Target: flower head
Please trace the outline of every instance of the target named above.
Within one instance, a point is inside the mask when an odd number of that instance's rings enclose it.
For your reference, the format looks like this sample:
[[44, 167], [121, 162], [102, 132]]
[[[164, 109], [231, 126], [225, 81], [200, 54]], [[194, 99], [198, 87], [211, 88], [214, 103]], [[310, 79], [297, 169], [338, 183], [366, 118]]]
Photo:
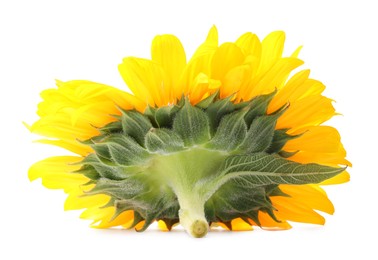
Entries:
[[39, 142], [60, 146], [78, 155], [51, 157], [36, 163], [29, 169], [30, 180], [40, 178], [47, 188], [62, 189], [68, 194], [64, 209], [85, 209], [80, 217], [93, 220], [93, 226], [101, 228], [120, 226], [144, 231], [153, 221], [159, 221], [160, 228], [169, 229], [179, 222], [194, 237], [203, 237], [211, 225], [220, 225], [231, 230], [251, 229], [253, 225], [269, 229], [289, 229], [289, 221], [324, 224], [324, 218], [317, 211], [333, 214], [334, 208], [320, 185], [344, 183], [350, 179], [345, 169], [349, 164], [337, 129], [322, 124], [336, 114], [331, 99], [322, 95], [324, 84], [309, 77], [309, 70], [293, 71], [304, 63], [298, 57], [300, 47], [289, 57], [282, 57], [285, 34], [279, 31], [271, 33], [261, 41], [255, 34], [246, 33], [235, 41], [219, 45], [217, 30], [214, 26], [188, 62], [181, 42], [173, 35], [156, 36], [152, 43], [151, 60], [132, 57], [125, 58], [119, 66], [120, 73], [133, 94], [113, 87], [88, 81], [57, 82], [57, 88], [45, 90], [41, 95], [43, 100], [38, 107], [39, 120], [29, 127], [31, 131], [47, 137]]

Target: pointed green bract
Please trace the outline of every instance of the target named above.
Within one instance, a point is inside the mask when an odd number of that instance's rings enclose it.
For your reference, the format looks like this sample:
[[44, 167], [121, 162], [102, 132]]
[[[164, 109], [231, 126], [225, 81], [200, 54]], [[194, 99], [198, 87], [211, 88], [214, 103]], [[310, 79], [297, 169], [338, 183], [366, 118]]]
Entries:
[[187, 99], [184, 105], [177, 114], [173, 122], [173, 130], [180, 135], [184, 142], [187, 147], [195, 145], [202, 144], [209, 141], [210, 137], [209, 120], [205, 112], [204, 112], [199, 108], [193, 107]]
[[136, 111], [122, 111], [122, 116], [121, 118], [123, 133], [132, 137], [140, 144], [143, 145], [144, 143], [144, 137], [148, 131], [152, 128], [152, 124], [151, 123], [145, 116], [140, 113]]
[[214, 136], [211, 140], [206, 147], [213, 149], [228, 151], [232, 151], [238, 147], [244, 140], [247, 134], [247, 126], [244, 119], [245, 113], [244, 111], [239, 111], [234, 113], [224, 116]]
[[175, 132], [171, 130], [162, 128], [160, 129], [155, 129], [153, 128], [146, 134], [145, 139], [145, 146], [150, 152], [169, 153], [176, 152], [184, 149], [184, 142], [180, 136]]
[[232, 102], [233, 95], [221, 100], [217, 91], [194, 106], [184, 97], [175, 105], [157, 108], [148, 107], [144, 113], [121, 110], [121, 115], [115, 116], [116, 120], [99, 129], [101, 135], [82, 142], [92, 147], [94, 152], [85, 157], [81, 164], [81, 169], [72, 174], [82, 174], [91, 179], [90, 183], [96, 186], [85, 195], [104, 194], [112, 197], [106, 207], [115, 207], [115, 218], [124, 211], [134, 210], [134, 221], [131, 228], [144, 220], [143, 232], [154, 220], [163, 220], [169, 229], [179, 221], [194, 237], [204, 236], [211, 222], [222, 222], [230, 228], [232, 219], [240, 218], [248, 223], [253, 222], [259, 224], [258, 216], [260, 211], [265, 212], [278, 221], [274, 214], [275, 210], [270, 200], [270, 196], [288, 196], [279, 189], [280, 184], [298, 185], [321, 182], [342, 172], [345, 168], [336, 168], [315, 164], [301, 164], [288, 160], [295, 152], [282, 150], [287, 142], [298, 137], [287, 134], [289, 129], [276, 129], [276, 122], [286, 110], [286, 106], [271, 114], [267, 114], [269, 103], [277, 92], [257, 97], [250, 101], [236, 104]]

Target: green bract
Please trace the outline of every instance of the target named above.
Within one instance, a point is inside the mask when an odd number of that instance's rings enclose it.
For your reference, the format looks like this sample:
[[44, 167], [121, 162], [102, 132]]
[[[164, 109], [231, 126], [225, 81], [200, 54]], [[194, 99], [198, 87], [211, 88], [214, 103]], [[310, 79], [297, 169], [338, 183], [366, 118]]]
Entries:
[[279, 188], [279, 184], [297, 184], [319, 183], [342, 172], [345, 168], [335, 168], [314, 164], [300, 164], [286, 159], [290, 154], [282, 150], [286, 142], [297, 137], [287, 134], [288, 129], [275, 129], [277, 120], [285, 112], [286, 106], [269, 115], [265, 111], [276, 92], [258, 97], [250, 101], [236, 104], [230, 101], [232, 97], [221, 99], [216, 93], [194, 106], [186, 98], [182, 98], [177, 105], [155, 108], [148, 108], [143, 115], [136, 111], [123, 111], [116, 121], [100, 128], [101, 135], [84, 142], [93, 148], [95, 153], [89, 155], [81, 162], [82, 166], [78, 172], [88, 177], [95, 186], [87, 195], [106, 194], [113, 198], [106, 206], [114, 206], [116, 210], [115, 217], [127, 210], [134, 210], [134, 222], [131, 227], [144, 220], [143, 231], [155, 220], [163, 220], [169, 229], [176, 223], [180, 222], [192, 236], [199, 237], [206, 235], [210, 222], [222, 222], [229, 226], [233, 218], [251, 219], [259, 225], [258, 212], [263, 210], [276, 220], [269, 196], [284, 195]]

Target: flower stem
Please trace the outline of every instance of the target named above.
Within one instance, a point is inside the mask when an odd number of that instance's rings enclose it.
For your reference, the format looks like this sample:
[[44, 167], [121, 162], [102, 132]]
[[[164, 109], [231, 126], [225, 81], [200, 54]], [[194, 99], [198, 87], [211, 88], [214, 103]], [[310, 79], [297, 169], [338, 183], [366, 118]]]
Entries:
[[200, 201], [192, 201], [186, 204], [187, 200], [181, 202], [179, 198], [180, 208], [179, 213], [180, 223], [190, 235], [196, 238], [200, 238], [205, 236], [209, 230], [209, 226], [204, 214], [204, 203], [197, 203]]

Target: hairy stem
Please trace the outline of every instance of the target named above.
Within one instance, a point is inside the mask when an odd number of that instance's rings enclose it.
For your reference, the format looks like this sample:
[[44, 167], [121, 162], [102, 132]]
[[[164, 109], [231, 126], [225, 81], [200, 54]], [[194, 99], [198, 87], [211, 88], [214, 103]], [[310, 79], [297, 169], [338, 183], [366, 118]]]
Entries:
[[179, 213], [180, 223], [190, 235], [196, 238], [200, 238], [205, 236], [209, 230], [209, 226], [204, 213], [204, 203], [200, 200], [193, 198], [190, 200], [186, 200], [189, 198], [183, 198], [182, 196], [178, 196], [180, 207]]

